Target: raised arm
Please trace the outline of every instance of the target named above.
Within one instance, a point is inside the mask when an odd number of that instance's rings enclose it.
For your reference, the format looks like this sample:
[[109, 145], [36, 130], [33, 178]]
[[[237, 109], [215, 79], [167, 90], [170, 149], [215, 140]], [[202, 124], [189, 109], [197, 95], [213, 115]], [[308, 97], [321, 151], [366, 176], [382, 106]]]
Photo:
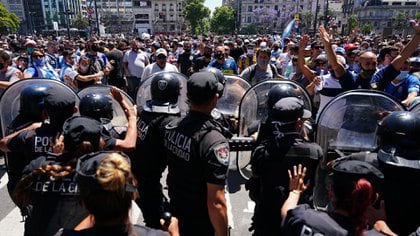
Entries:
[[416, 50], [419, 45], [420, 41], [420, 27], [419, 25], [415, 25], [417, 26], [414, 26], [415, 31], [415, 35], [403, 49], [401, 52], [391, 63], [395, 70], [401, 71], [400, 70], [401, 68], [405, 62], [412, 54]]
[[297, 166], [299, 167], [293, 166], [293, 176], [291, 171], [289, 170], [288, 169], [289, 179], [289, 188], [290, 192], [288, 197], [284, 203], [281, 209], [281, 215], [283, 219], [286, 217], [288, 211], [296, 207], [298, 203], [301, 193], [307, 189], [307, 185], [305, 185], [304, 180], [306, 173], [306, 167], [302, 167], [301, 163]]
[[309, 41], [309, 37], [308, 35], [305, 35], [299, 40], [298, 44], [299, 48], [298, 53], [298, 66], [305, 77], [311, 83], [316, 75], [316, 73], [307, 66], [304, 60], [304, 50], [307, 45]]
[[338, 62], [337, 57], [332, 47], [332, 45], [330, 41], [329, 35], [324, 26], [321, 25], [319, 28], [321, 40], [323, 41], [325, 52], [326, 50], [327, 57], [332, 69], [334, 70], [336, 78], [339, 78], [345, 74], [345, 66]]

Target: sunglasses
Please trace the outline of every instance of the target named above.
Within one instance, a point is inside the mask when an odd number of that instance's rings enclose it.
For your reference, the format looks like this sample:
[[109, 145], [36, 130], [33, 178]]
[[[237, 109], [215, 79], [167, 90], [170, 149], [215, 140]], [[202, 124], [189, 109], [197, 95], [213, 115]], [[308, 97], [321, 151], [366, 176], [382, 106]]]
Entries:
[[161, 55], [157, 56], [158, 59], [166, 59], [168, 57]]
[[34, 55], [31, 57], [35, 58], [39, 58], [37, 59], [42, 58], [45, 56], [43, 55]]

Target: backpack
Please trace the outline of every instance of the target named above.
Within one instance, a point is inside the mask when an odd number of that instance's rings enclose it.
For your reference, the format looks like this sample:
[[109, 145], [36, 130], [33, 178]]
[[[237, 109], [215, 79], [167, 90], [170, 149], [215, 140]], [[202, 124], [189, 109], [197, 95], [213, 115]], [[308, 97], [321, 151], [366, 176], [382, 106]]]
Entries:
[[[256, 71], [256, 65], [258, 64], [254, 64], [252, 65], [251, 66], [251, 70], [249, 80], [252, 80], [254, 78]], [[269, 65], [270, 67], [274, 78], [275, 75], [277, 75], [277, 70], [274, 65], [270, 64]]]

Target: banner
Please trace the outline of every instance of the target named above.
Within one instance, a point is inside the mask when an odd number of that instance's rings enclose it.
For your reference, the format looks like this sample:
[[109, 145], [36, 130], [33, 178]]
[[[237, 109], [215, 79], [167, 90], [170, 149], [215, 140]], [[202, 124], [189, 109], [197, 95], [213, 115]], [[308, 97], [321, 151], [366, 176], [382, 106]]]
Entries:
[[287, 45], [284, 45], [284, 39], [288, 37], [289, 37], [290, 33], [291, 34], [293, 27], [295, 23], [295, 19], [292, 19], [288, 24], [284, 30], [282, 36], [282, 44], [283, 48]]

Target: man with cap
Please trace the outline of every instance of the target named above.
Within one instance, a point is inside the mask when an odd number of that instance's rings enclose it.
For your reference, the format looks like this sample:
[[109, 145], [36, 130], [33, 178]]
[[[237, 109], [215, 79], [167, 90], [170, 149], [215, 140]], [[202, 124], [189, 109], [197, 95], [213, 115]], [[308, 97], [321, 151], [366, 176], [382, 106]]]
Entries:
[[171, 71], [178, 72], [178, 70], [176, 66], [171, 64], [167, 62], [168, 53], [167, 52], [164, 48], [160, 48], [155, 52], [156, 62], [150, 64], [145, 67], [141, 76], [141, 81], [145, 80], [150, 76], [155, 73], [165, 71]]
[[[257, 203], [254, 211], [253, 222], [254, 235], [281, 235], [281, 230], [280, 226], [281, 218], [280, 211], [276, 211], [272, 209], [280, 209], [287, 197], [289, 180], [287, 174], [287, 170], [301, 162], [306, 166], [308, 171], [307, 180], [314, 182], [315, 171], [319, 161], [322, 157], [322, 150], [320, 146], [315, 143], [305, 142], [300, 135], [300, 131], [303, 124], [303, 119], [311, 118], [311, 112], [304, 109], [304, 103], [300, 98], [294, 97], [284, 97], [277, 101], [269, 111], [264, 138], [252, 153], [251, 164], [253, 175], [252, 179], [254, 186], [249, 186], [251, 199]], [[312, 200], [312, 187], [303, 197], [302, 202], [311, 204]]]
[[211, 112], [216, 106], [218, 99], [218, 93], [223, 89], [223, 85], [219, 83], [214, 73], [206, 71], [194, 73], [187, 82], [187, 94], [190, 104], [190, 111], [186, 117], [167, 125], [164, 132], [164, 145], [167, 151], [168, 165], [168, 176], [167, 180], [170, 200], [171, 213], [179, 219], [180, 235], [215, 235], [224, 236], [228, 234], [227, 215], [227, 207], [224, 192], [227, 177], [229, 158], [229, 145], [224, 135], [222, 126], [212, 118]]

